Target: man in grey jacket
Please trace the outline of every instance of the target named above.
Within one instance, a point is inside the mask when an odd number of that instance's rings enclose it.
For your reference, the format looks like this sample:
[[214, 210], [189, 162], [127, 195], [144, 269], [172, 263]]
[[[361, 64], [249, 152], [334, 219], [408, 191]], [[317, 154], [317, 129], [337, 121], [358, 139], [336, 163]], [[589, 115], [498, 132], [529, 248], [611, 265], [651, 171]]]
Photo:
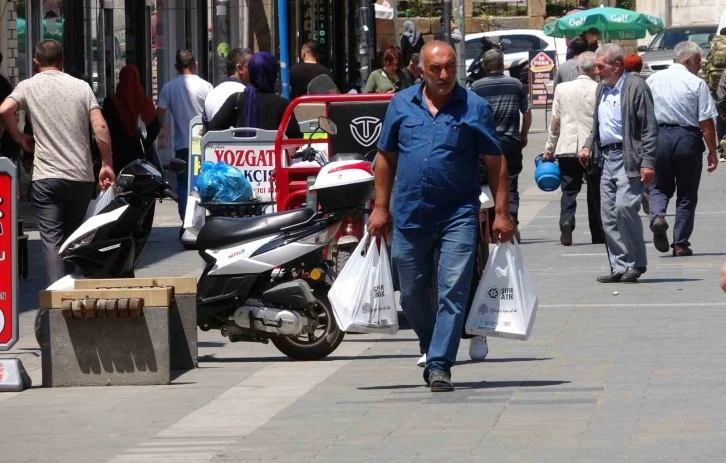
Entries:
[[592, 162], [603, 167], [601, 182], [601, 206], [603, 229], [610, 254], [611, 274], [596, 278], [601, 283], [635, 283], [646, 270], [647, 261], [642, 222], [638, 213], [640, 208], [644, 187], [652, 183], [655, 175], [655, 159], [658, 134], [658, 126], [655, 117], [653, 99], [650, 89], [643, 79], [624, 71], [624, 53], [621, 47], [615, 44], [605, 44], [596, 53], [596, 63], [601, 82], [598, 87], [592, 131], [578, 155], [583, 165]]

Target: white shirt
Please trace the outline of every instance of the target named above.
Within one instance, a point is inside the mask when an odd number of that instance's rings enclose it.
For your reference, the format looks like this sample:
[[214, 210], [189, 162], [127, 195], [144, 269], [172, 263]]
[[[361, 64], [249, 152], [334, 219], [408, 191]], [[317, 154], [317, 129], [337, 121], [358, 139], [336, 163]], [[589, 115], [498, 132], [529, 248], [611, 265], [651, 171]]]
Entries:
[[623, 74], [613, 88], [604, 84], [602, 99], [598, 108], [599, 134], [601, 146], [619, 143], [623, 142], [622, 123], [621, 94], [625, 79], [626, 74]]
[[210, 92], [205, 100], [204, 109], [208, 120], [212, 120], [214, 116], [229, 97], [233, 94], [244, 91], [245, 85], [240, 80], [231, 78], [221, 83]]
[[646, 81], [651, 89], [653, 95], [655, 114], [658, 124], [665, 124], [676, 125], [699, 128], [700, 122], [717, 117], [717, 112], [708, 86], [704, 80], [693, 74], [683, 64], [675, 63], [667, 69], [652, 75]]
[[181, 74], [163, 86], [158, 101], [158, 107], [169, 111], [173, 117], [174, 125], [174, 143], [172, 148], [176, 151], [189, 148], [189, 124], [194, 117], [202, 115], [205, 100], [213, 88], [211, 84], [196, 75], [188, 74]]

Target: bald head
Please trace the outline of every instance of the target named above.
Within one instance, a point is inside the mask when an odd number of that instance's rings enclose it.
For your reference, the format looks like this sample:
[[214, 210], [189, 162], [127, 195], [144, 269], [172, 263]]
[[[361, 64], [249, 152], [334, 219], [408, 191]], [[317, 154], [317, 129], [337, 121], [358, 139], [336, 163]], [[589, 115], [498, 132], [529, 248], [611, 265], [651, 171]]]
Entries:
[[423, 60], [430, 59], [434, 56], [446, 55], [447, 59], [452, 56], [455, 62], [455, 52], [451, 45], [445, 42], [441, 41], [434, 40], [425, 44], [421, 51], [421, 56]]
[[456, 84], [456, 55], [454, 49], [447, 43], [440, 41], [433, 41], [426, 44], [421, 50], [422, 62], [422, 68], [424, 72], [425, 85], [428, 93], [433, 97], [446, 97], [452, 93]]

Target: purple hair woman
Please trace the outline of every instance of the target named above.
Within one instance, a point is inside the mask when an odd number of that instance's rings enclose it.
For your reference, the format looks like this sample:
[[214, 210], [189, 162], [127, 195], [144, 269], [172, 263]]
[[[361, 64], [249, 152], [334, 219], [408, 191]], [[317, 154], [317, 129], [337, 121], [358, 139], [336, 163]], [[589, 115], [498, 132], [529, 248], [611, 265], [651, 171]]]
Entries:
[[[249, 61], [250, 84], [246, 86], [244, 91], [231, 95], [209, 123], [209, 130], [224, 130], [232, 127], [245, 127], [269, 130], [278, 130], [290, 101], [275, 93], [279, 67], [277, 60], [273, 55], [267, 52], [260, 52], [253, 54]], [[285, 132], [288, 138], [303, 138], [297, 121], [293, 113]]]

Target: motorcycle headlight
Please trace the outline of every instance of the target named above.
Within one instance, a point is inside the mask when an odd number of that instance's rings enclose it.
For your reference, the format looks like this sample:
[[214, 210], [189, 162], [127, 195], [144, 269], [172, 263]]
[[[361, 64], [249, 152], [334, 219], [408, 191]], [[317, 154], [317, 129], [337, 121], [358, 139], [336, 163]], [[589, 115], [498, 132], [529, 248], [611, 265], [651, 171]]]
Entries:
[[70, 245], [67, 250], [67, 252], [73, 251], [81, 247], [89, 245], [95, 237], [96, 231], [94, 231], [82, 236], [72, 243]]

